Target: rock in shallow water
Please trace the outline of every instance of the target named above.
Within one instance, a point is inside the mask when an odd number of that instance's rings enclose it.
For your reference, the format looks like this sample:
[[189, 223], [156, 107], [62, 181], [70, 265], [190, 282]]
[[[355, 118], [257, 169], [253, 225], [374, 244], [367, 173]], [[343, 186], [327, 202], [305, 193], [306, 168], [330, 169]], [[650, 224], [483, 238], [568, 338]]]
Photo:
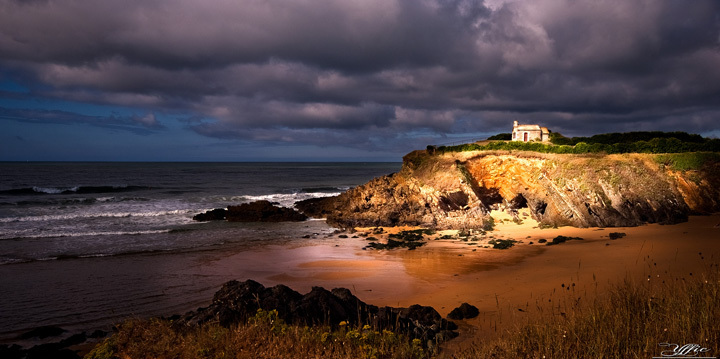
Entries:
[[198, 221], [204, 221], [225, 220], [227, 210], [222, 208], [218, 208], [198, 214], [193, 216], [193, 220]]
[[276, 206], [270, 202], [265, 200], [261, 200], [236, 206], [230, 206], [226, 209], [216, 209], [193, 216], [193, 220], [200, 221], [225, 220], [233, 222], [274, 222], [297, 221], [304, 221], [308, 217], [294, 210], [294, 209]]

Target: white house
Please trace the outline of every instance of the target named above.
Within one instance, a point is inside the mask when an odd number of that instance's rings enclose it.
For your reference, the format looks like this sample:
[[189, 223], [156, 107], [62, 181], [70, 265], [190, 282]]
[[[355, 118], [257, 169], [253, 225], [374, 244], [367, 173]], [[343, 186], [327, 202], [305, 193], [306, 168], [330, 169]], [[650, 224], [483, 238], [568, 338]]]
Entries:
[[526, 124], [518, 125], [518, 121], [514, 121], [512, 136], [512, 141], [521, 141], [525, 142], [534, 141], [549, 141], [549, 131], [546, 127], [542, 127], [536, 124]]

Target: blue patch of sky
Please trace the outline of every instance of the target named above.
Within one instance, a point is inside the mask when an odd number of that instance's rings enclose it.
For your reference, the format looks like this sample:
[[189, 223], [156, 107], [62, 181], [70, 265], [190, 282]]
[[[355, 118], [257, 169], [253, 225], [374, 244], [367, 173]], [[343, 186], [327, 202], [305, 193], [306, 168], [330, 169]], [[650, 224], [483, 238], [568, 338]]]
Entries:
[[19, 93], [26, 93], [31, 92], [29, 88], [17, 82], [3, 76], [4, 77], [0, 77], [0, 91], [14, 92]]

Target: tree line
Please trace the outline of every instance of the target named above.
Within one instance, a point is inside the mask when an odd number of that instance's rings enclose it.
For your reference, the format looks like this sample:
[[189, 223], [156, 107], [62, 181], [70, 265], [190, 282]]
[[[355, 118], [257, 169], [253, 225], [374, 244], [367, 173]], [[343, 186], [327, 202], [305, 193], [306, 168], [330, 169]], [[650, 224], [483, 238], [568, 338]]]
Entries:
[[437, 152], [454, 152], [480, 150], [520, 150], [547, 153], [570, 154], [601, 153], [613, 154], [626, 153], [674, 153], [697, 152], [720, 152], [720, 139], [705, 138], [699, 135], [682, 132], [665, 132], [654, 131], [650, 132], [634, 132], [601, 134], [588, 137], [575, 137], [569, 138], [557, 133], [550, 133], [550, 143], [542, 142], [532, 142], [510, 141], [511, 134], [498, 134], [487, 139], [497, 141], [484, 144], [475, 143], [452, 146], [431, 147]]

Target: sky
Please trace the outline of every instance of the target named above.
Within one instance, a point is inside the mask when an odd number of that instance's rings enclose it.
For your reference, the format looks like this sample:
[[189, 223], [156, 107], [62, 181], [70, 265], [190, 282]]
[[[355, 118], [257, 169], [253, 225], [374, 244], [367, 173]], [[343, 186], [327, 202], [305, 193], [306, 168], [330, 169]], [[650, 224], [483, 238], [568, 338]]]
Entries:
[[461, 143], [511, 131], [513, 122], [540, 124], [568, 136], [631, 131], [682, 131], [720, 138], [720, 0], [203, 0], [0, 0], [0, 161], [399, 161], [404, 153], [434, 145]]

